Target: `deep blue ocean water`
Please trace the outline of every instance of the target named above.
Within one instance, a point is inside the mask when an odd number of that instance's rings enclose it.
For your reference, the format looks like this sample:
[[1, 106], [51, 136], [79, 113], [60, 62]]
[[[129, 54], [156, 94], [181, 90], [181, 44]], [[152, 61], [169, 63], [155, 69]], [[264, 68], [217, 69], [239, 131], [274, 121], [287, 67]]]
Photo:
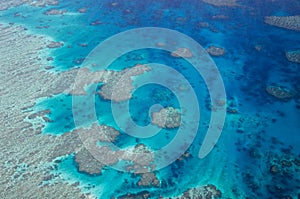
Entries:
[[[205, 48], [211, 45], [220, 46], [226, 50], [225, 55], [213, 58], [224, 81], [228, 104], [238, 110], [237, 114], [228, 113], [222, 134], [214, 150], [205, 159], [199, 159], [197, 155], [208, 127], [210, 113], [208, 92], [203, 81], [186, 61], [169, 56], [167, 52], [150, 49], [139, 50], [128, 53], [115, 60], [109, 67], [110, 70], [120, 70], [139, 64], [145, 64], [153, 62], [165, 64], [174, 68], [186, 77], [197, 92], [201, 118], [197, 135], [188, 151], [192, 156], [184, 161], [176, 161], [167, 167], [155, 172], [161, 181], [161, 188], [141, 188], [136, 185], [138, 178], [131, 174], [117, 171], [108, 167], [103, 170], [102, 174], [93, 176], [79, 172], [73, 156], [63, 157], [54, 173], [60, 173], [62, 179], [71, 183], [78, 181], [83, 191], [92, 193], [101, 198], [105, 198], [147, 190], [156, 198], [160, 195], [166, 196], [176, 196], [189, 188], [207, 184], [215, 184], [222, 192], [224, 198], [283, 198], [289, 195], [295, 198], [300, 192], [300, 167], [285, 168], [281, 174], [275, 175], [270, 172], [271, 165], [283, 159], [293, 160], [300, 157], [300, 118], [299, 99], [281, 101], [265, 93], [265, 85], [280, 85], [294, 90], [300, 83], [300, 75], [299, 64], [289, 62], [285, 56], [285, 51], [300, 49], [300, 37], [298, 32], [271, 26], [263, 22], [264, 16], [276, 15], [280, 16], [299, 15], [300, 2], [286, 3], [282, 1], [243, 1], [242, 7], [217, 7], [198, 1], [120, 1], [114, 7], [109, 0], [97, 1], [93, 0], [81, 1], [66, 0], [51, 8], [67, 10], [64, 15], [48, 16], [43, 14], [50, 7], [38, 8], [25, 5], [0, 12], [0, 21], [24, 25], [30, 32], [50, 36], [56, 41], [64, 42], [64, 47], [52, 50], [50, 55], [55, 60], [47, 62], [55, 67], [50, 72], [59, 73], [77, 67], [81, 67], [85, 57], [102, 41], [113, 35], [129, 29], [143, 27], [162, 27], [176, 30], [191, 37]], [[165, 107], [169, 106], [180, 108], [178, 101], [171, 91], [158, 85], [147, 85], [135, 91], [129, 103], [133, 120], [140, 125], [147, 125], [150, 121], [148, 110], [154, 104], [159, 103]], [[50, 109], [51, 113], [47, 116], [52, 120], [43, 130], [43, 133], [57, 136], [73, 130], [75, 126], [72, 109], [72, 95], [64, 93], [43, 99], [34, 107], [34, 111]], [[121, 148], [143, 142], [155, 151], [173, 139], [177, 129], [164, 129], [156, 136], [144, 139], [136, 139], [129, 136], [118, 127], [111, 112], [110, 101], [95, 95], [95, 104], [98, 123], [112, 126], [121, 131], [121, 134], [114, 143]], [[212, 19], [213, 15], [226, 15], [229, 19]], [[89, 109], [83, 101], [78, 111], [85, 111]], [[87, 8], [87, 13], [78, 13], [78, 9], [83, 7]], [[261, 45], [263, 50], [255, 51], [255, 45]], [[85, 48], [79, 44], [88, 44]], [[207, 21], [208, 27], [202, 24]], [[90, 125], [87, 118], [85, 124]], [[21, 16], [14, 16], [17, 12]], [[87, 111], [85, 119], [89, 115]]]

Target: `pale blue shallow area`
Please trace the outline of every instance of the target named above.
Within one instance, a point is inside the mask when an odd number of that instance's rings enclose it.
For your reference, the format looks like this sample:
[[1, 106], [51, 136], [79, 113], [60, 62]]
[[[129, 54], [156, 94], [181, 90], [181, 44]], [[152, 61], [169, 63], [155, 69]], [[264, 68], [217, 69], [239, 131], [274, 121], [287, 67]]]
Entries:
[[[284, 173], [274, 176], [270, 171], [270, 167], [284, 159], [292, 161], [300, 157], [300, 102], [299, 95], [296, 99], [285, 101], [277, 100], [265, 92], [266, 85], [280, 85], [300, 92], [300, 75], [299, 64], [289, 62], [285, 56], [285, 51], [300, 49], [300, 37], [299, 32], [271, 26], [263, 22], [264, 16], [274, 15], [283, 16], [300, 14], [297, 5], [281, 2], [269, 4], [258, 1], [243, 1], [244, 7], [215, 7], [199, 1], [156, 1], [120, 1], [116, 6], [112, 6], [111, 1], [74, 1], [68, 0], [50, 8], [68, 10], [64, 15], [48, 16], [43, 14], [50, 7], [40, 8], [21, 6], [1, 12], [0, 20], [25, 26], [31, 32], [50, 36], [56, 41], [64, 42], [64, 46], [50, 52], [54, 60], [47, 62], [54, 67], [51, 72], [58, 73], [82, 66], [84, 59], [100, 42], [117, 33], [134, 28], [143, 27], [162, 27], [176, 30], [191, 37], [205, 48], [211, 45], [223, 47], [226, 51], [225, 55], [213, 58], [222, 76], [225, 86], [229, 106], [237, 110], [238, 114], [228, 113], [223, 132], [214, 150], [204, 159], [198, 159], [198, 152], [208, 127], [210, 115], [210, 101], [207, 89], [202, 79], [186, 61], [169, 56], [168, 52], [150, 49], [138, 50], [124, 55], [116, 60], [109, 66], [109, 70], [121, 70], [135, 65], [154, 62], [171, 66], [185, 76], [197, 93], [199, 104], [201, 119], [195, 140], [188, 150], [191, 156], [183, 161], [177, 161], [156, 173], [161, 181], [161, 188], [141, 188], [136, 185], [138, 177], [132, 174], [122, 172], [106, 167], [101, 174], [92, 176], [78, 171], [73, 155], [61, 159], [53, 173], [60, 174], [63, 180], [72, 183], [79, 181], [83, 191], [92, 193], [103, 198], [122, 195], [128, 192], [134, 193], [146, 190], [156, 199], [159, 195], [175, 196], [189, 188], [207, 184], [215, 184], [222, 192], [224, 198], [283, 198], [289, 195], [295, 198], [300, 192], [299, 166], [283, 167]], [[42, 133], [58, 136], [75, 129], [72, 95], [62, 93], [42, 100], [34, 107], [34, 111], [50, 109], [51, 113], [47, 115], [52, 121], [45, 126]], [[163, 107], [172, 106], [180, 109], [178, 101], [170, 90], [156, 85], [148, 85], [135, 91], [129, 103], [133, 120], [140, 125], [146, 125], [150, 123], [149, 109], [153, 104], [160, 103]], [[122, 132], [114, 143], [121, 148], [141, 143], [148, 145], [151, 149], [156, 150], [165, 145], [174, 138], [177, 129], [164, 129], [156, 136], [144, 139], [130, 137], [118, 127], [111, 112], [110, 101], [102, 99], [99, 95], [95, 95], [95, 102], [97, 121], [101, 124], [112, 126]], [[86, 112], [82, 119], [87, 126], [92, 124], [88, 117], [90, 112]], [[88, 109], [83, 99], [78, 111], [84, 112]], [[212, 16], [221, 14], [230, 17], [227, 19], [212, 19]], [[78, 13], [78, 8], [87, 7], [87, 13]], [[255, 50], [255, 45], [262, 45], [262, 51]], [[89, 44], [86, 48], [78, 44]], [[101, 24], [91, 25], [99, 20]], [[207, 22], [210, 26], [205, 26], [202, 22]], [[98, 90], [101, 85], [94, 85]], [[13, 16], [18, 12], [21, 16]]]

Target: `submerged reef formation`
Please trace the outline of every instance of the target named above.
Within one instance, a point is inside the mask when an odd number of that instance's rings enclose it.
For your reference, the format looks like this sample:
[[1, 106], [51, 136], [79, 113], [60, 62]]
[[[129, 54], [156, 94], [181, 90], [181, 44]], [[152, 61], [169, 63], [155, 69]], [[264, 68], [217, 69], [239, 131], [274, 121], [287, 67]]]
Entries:
[[[84, 43], [89, 36], [75, 31], [78, 25], [88, 24], [97, 25], [102, 23], [90, 16], [75, 13], [62, 17], [42, 15], [36, 23], [47, 26], [49, 18], [49, 24], [58, 24], [47, 31], [59, 30], [61, 24], [69, 25], [69, 20], [79, 16], [90, 20], [73, 22], [80, 22], [69, 29], [63, 30], [60, 34], [69, 31], [73, 32], [72, 38], [62, 39], [71, 48], [85, 47], [77, 51], [67, 48], [55, 49], [64, 46], [59, 42], [37, 35], [31, 35], [19, 26], [0, 25], [0, 46], [1, 69], [0, 78], [1, 88], [0, 125], [1, 129], [0, 160], [0, 198], [111, 198], [96, 193], [95, 189], [104, 189], [103, 192], [123, 199], [138, 199], [166, 197], [173, 193], [174, 199], [217, 198], [224, 194], [226, 198], [247, 198], [237, 194], [233, 197], [224, 193], [242, 189], [250, 194], [249, 198], [299, 198], [299, 156], [281, 156], [275, 145], [270, 149], [275, 151], [271, 161], [266, 161], [269, 141], [266, 135], [279, 133], [292, 135], [291, 128], [282, 128], [282, 132], [276, 130], [265, 133], [256, 131], [262, 128], [263, 117], [259, 117], [254, 122], [246, 118], [239, 119], [241, 114], [235, 102], [231, 103], [227, 111], [235, 114], [228, 115], [229, 123], [225, 123], [228, 128], [234, 123], [240, 123], [223, 135], [222, 142], [216, 146], [216, 152], [205, 160], [198, 161], [194, 153], [199, 145], [197, 139], [190, 148], [190, 153], [185, 153], [176, 161], [163, 170], [156, 172], [153, 150], [140, 143], [142, 139], [134, 138], [129, 141], [115, 129], [109, 126], [95, 124], [90, 127], [75, 130], [58, 135], [40, 134], [45, 121], [50, 122], [45, 115], [61, 113], [61, 118], [71, 118], [66, 112], [53, 110], [48, 103], [32, 115], [32, 108], [38, 99], [48, 98], [63, 92], [69, 94], [73, 92], [79, 95], [84, 94], [86, 86], [95, 83], [104, 83], [95, 93], [107, 100], [120, 101], [130, 99], [134, 86], [133, 78], [147, 72], [145, 65], [140, 65], [121, 71], [100, 71], [96, 72], [86, 69], [87, 76], [80, 74], [75, 90], [71, 91], [70, 86], [80, 69], [71, 69], [66, 72], [47, 71], [43, 68], [51, 69], [46, 61], [64, 59], [69, 60], [68, 56], [55, 56], [62, 51], [75, 55], [82, 50], [88, 50], [93, 47], [94, 42]], [[114, 17], [99, 17], [103, 22], [103, 27], [85, 27], [93, 33], [98, 28], [106, 30], [106, 24], [110, 24], [107, 34], [128, 28], [125, 17], [132, 17], [132, 21], [142, 24], [147, 20], [139, 20], [139, 16], [135, 16], [140, 9], [135, 9], [118, 1], [112, 10], [105, 10], [104, 13], [112, 13], [116, 10], [119, 14]], [[239, 68], [256, 70], [257, 78], [250, 82], [250, 77], [241, 75], [242, 83], [247, 85], [247, 91], [257, 87], [265, 89], [264, 80], [258, 87], [255, 83], [257, 79], [262, 79], [259, 72], [264, 72], [266, 68], [245, 61], [246, 68], [243, 63], [234, 68], [220, 67], [221, 72], [229, 73], [234, 70], [233, 77], [239, 77]], [[172, 108], [168, 124], [168, 110], [156, 112], [158, 120], [157, 125], [166, 128], [175, 128], [179, 126], [183, 116], [172, 107], [167, 108]], [[154, 17], [160, 17], [159, 24], [167, 16], [174, 18], [178, 14], [170, 8], [178, 5], [179, 11], [183, 8], [175, 2], [166, 2], [164, 9], [157, 8], [153, 15], [149, 12], [142, 12], [144, 16], [156, 20]], [[185, 12], [183, 18], [177, 20], [182, 22], [182, 29], [187, 33], [191, 33], [188, 27], [196, 23], [198, 19]], [[80, 133], [86, 134], [92, 141], [99, 153], [95, 155], [82, 144]], [[208, 5], [209, 10], [203, 7], [204, 19], [209, 18], [211, 9], [216, 13], [228, 13], [234, 20], [235, 12], [231, 15], [229, 10], [216, 8]], [[132, 175], [106, 168], [105, 165], [126, 167], [127, 171], [137, 173]], [[181, 47], [174, 55], [178, 57], [188, 57], [194, 54]], [[95, 6], [86, 2], [81, 2], [71, 10], [84, 13], [87, 9], [77, 10], [83, 6]], [[222, 183], [222, 193], [214, 185], [203, 184], [209, 179]], [[268, 99], [278, 93], [281, 99], [286, 93], [271, 88]], [[173, 130], [164, 130], [162, 135], [167, 142], [170, 136], [175, 134]], [[85, 112], [82, 118], [91, 118], [85, 105], [76, 110]], [[226, 101], [212, 102], [212, 109], [226, 105]], [[241, 103], [249, 96], [233, 92], [229, 95], [238, 95]], [[122, 147], [119, 152], [108, 144], [114, 141]], [[250, 30], [248, 26], [238, 22], [237, 30]], [[179, 58], [179, 64], [173, 66], [189, 73]], [[270, 114], [267, 122], [275, 122], [280, 119]], [[150, 146], [157, 149], [163, 142], [151, 142]], [[33, 2], [40, 5], [46, 1], [19, 0], [19, 2]], [[27, 9], [23, 19], [30, 20], [31, 13]], [[228, 46], [227, 52], [233, 52], [232, 49], [239, 49], [239, 46]], [[223, 31], [228, 24], [219, 24], [214, 24]], [[64, 101], [65, 110], [74, 111], [68, 106], [69, 101]], [[44, 7], [42, 12], [51, 10], [50, 15], [58, 12]], [[221, 5], [227, 1], [206, 1]], [[84, 55], [74, 59], [82, 64]], [[256, 136], [260, 136], [256, 145], [251, 145]], [[257, 42], [266, 40], [263, 32]], [[61, 126], [69, 126], [65, 119], [61, 121]], [[237, 52], [236, 56], [229, 57], [233, 61], [241, 55]], [[231, 142], [237, 140], [237, 152]], [[246, 103], [240, 110], [250, 110]], [[6, 12], [13, 18], [13, 9]], [[282, 112], [289, 120], [288, 107], [286, 112]], [[255, 112], [259, 115], [264, 113], [266, 109]], [[195, 187], [189, 183], [199, 183], [200, 187]], [[235, 30], [235, 23], [231, 20], [233, 26], [229, 31]], [[227, 84], [231, 76], [224, 76]], [[199, 36], [200, 32], [192, 32], [195, 37]], [[93, 9], [99, 7], [87, 7], [93, 14]], [[0, 3], [1, 5], [13, 1], [7, 0]], [[258, 60], [257, 64], [270, 63]], [[288, 105], [290, 103], [277, 103], [279, 109], [281, 104]], [[80, 191], [92, 191], [88, 194], [84, 194]], [[122, 23], [115, 21], [120, 16]], [[219, 56], [218, 51], [214, 50], [215, 56]], [[190, 83], [197, 86], [199, 81]], [[185, 86], [177, 85], [184, 91]], [[286, 67], [287, 71], [296, 67]], [[233, 39], [227, 42], [236, 44]], [[271, 112], [275, 111], [277, 107], [272, 107]], [[261, 54], [270, 49], [266, 47]], [[57, 9], [64, 9], [64, 4]], [[128, 59], [128, 63], [136, 63]], [[175, 189], [181, 191], [174, 194]], [[262, 193], [270, 193], [268, 197]], [[100, 176], [90, 176], [85, 174], [98, 175]], [[227, 157], [227, 152], [233, 152]], [[59, 17], [59, 21], [52, 20]], [[80, 36], [79, 42], [76, 33]], [[243, 123], [252, 123], [247, 126]], [[126, 148], [128, 143], [132, 146]], [[105, 39], [106, 33], [101, 38]], [[168, 54], [170, 59], [175, 59]], [[23, 20], [19, 16], [18, 21]], [[190, 179], [196, 173], [194, 179]], [[264, 45], [269, 46], [267, 41]], [[295, 60], [293, 55], [290, 59]], [[236, 85], [238, 90], [240, 85]]]
[[111, 100], [117, 102], [128, 100], [132, 97], [132, 91], [134, 88], [132, 84], [133, 82], [132, 78], [140, 75], [152, 69], [146, 65], [138, 64], [130, 68], [119, 71], [108, 70], [102, 71], [92, 72], [87, 69], [80, 70], [77, 77], [77, 81], [74, 88], [71, 92], [71, 94], [78, 95], [86, 95], [86, 91], [83, 89], [87, 86], [94, 83], [105, 83], [100, 89], [99, 95], [104, 99]]
[[225, 54], [225, 50], [223, 48], [215, 46], [209, 46], [206, 50], [210, 55], [215, 56], [221, 56]]
[[78, 165], [78, 169], [80, 172], [84, 172], [92, 175], [95, 174], [100, 174], [102, 170], [102, 168], [106, 165], [104, 165], [93, 157], [90, 153], [89, 151], [88, 151], [84, 148], [83, 147], [80, 151], [75, 154], [75, 161]]
[[293, 97], [294, 97], [294, 93], [292, 91], [279, 86], [267, 86], [266, 88], [266, 92], [271, 95], [278, 99], [284, 100], [285, 99], [289, 99]]
[[[92, 175], [95, 174], [100, 174], [102, 169], [105, 165], [94, 157], [92, 155], [83, 145], [83, 148], [76, 153], [75, 154], [75, 161], [78, 165], [78, 168], [80, 172], [84, 172]], [[79, 133], [85, 133], [92, 136], [96, 134], [97, 134], [97, 141], [107, 142], [111, 142], [115, 141], [115, 140], [119, 134], [119, 132], [113, 128], [108, 126], [103, 125], [99, 126], [97, 124], [93, 124], [91, 128], [87, 129], [85, 129], [81, 128], [81, 129], [74, 130], [73, 134]], [[116, 154], [111, 151], [108, 147], [101, 147], [101, 151], [103, 155], [102, 157], [105, 158], [105, 163], [109, 164], [113, 164], [117, 162]]]
[[139, 185], [137, 186], [146, 187], [150, 187], [155, 186], [153, 187], [158, 187], [160, 186], [160, 182], [156, 175], [154, 174], [156, 173], [145, 173], [141, 174], [141, 177], [137, 184]]
[[287, 54], [285, 54], [287, 59], [291, 62], [297, 63], [300, 64], [300, 50], [296, 50], [298, 51], [289, 51], [285, 53]]
[[224, 20], [229, 19], [229, 16], [220, 14], [221, 15], [214, 15], [210, 18], [217, 20]]
[[216, 6], [226, 6], [230, 7], [234, 6], [238, 6], [240, 4], [237, 4], [236, 0], [202, 0], [203, 2]]
[[[83, 153], [82, 148], [85, 147], [83, 144], [81, 139], [79, 135], [82, 134], [86, 135], [86, 137], [89, 137], [91, 143], [102, 142], [114, 142], [117, 137], [119, 136], [119, 132], [113, 128], [109, 126], [103, 125], [92, 124], [92, 126], [88, 128], [80, 128], [73, 130], [73, 131], [65, 133], [61, 136], [55, 138], [60, 140], [60, 141], [52, 152], [51, 156], [49, 157], [49, 161], [58, 157], [64, 156], [72, 153], [77, 151], [82, 151], [80, 153]], [[81, 157], [86, 158], [88, 157], [79, 156], [78, 157], [76, 153], [75, 157], [77, 157], [78, 162], [82, 162], [80, 159]]]
[[109, 99], [117, 102], [127, 100], [131, 98], [132, 96], [132, 92], [134, 88], [132, 84], [132, 77], [140, 75], [144, 73], [145, 72], [150, 71], [149, 67], [145, 65], [139, 65], [139, 64], [131, 68], [127, 69], [126, 69], [120, 72], [112, 73], [110, 74], [114, 74], [108, 79], [103, 81], [106, 83], [103, 87], [102, 85], [101, 89], [100, 94], [102, 98], [107, 99]]
[[90, 139], [91, 139], [90, 143], [97, 144], [97, 142], [114, 142], [118, 136], [119, 132], [113, 128], [109, 126], [93, 124], [90, 128], [81, 128], [74, 130], [71, 132], [65, 133], [61, 136], [61, 140], [62, 140], [61, 144], [56, 147], [52, 154], [51, 159], [69, 154], [75, 152], [75, 161], [78, 165], [78, 169], [80, 172], [84, 172], [92, 175], [97, 174], [101, 174], [101, 171], [104, 166], [114, 164], [118, 162], [120, 157], [123, 155], [123, 151], [115, 152], [107, 146], [97, 147], [100, 152], [96, 155], [101, 155], [101, 158], [97, 159], [98, 157], [94, 157], [82, 142], [82, 137], [79, 136], [79, 134], [84, 134]]
[[60, 42], [52, 42], [48, 44], [47, 47], [50, 48], [59, 48], [63, 46], [64, 44]]
[[125, 161], [130, 161], [131, 163], [130, 165], [126, 167], [126, 170], [130, 172], [139, 173], [145, 173], [150, 172], [155, 170], [154, 159], [154, 155], [150, 149], [148, 149], [146, 145], [142, 144], [138, 144], [133, 148], [126, 148], [125, 147], [123, 156], [120, 158]]
[[58, 0], [6, 0], [4, 1], [0, 1], [0, 11], [3, 10], [5, 10], [9, 8], [19, 6], [24, 4], [28, 4], [32, 6], [43, 7], [49, 5], [57, 5], [59, 4]]
[[[166, 197], [160, 196], [159, 199], [214, 199], [221, 198], [222, 196], [222, 192], [219, 190], [218, 190], [216, 186], [212, 184], [207, 184], [209, 185], [201, 186], [197, 187], [188, 189], [181, 194], [177, 196], [173, 197]], [[135, 193], [129, 193], [122, 195], [118, 197], [113, 197], [111, 198], [124, 199], [146, 199], [151, 197], [151, 192], [145, 191], [141, 191], [143, 192]]]
[[91, 138], [95, 138], [98, 140], [96, 141], [107, 142], [114, 142], [115, 140], [119, 135], [120, 134], [119, 131], [118, 131], [112, 127], [104, 125], [100, 125], [94, 124], [90, 127], [92, 128], [82, 128], [74, 130], [74, 133], [81, 133], [88, 134]]
[[77, 10], [79, 13], [86, 13], [87, 12], [87, 8], [85, 7], [83, 7]]
[[189, 48], [179, 48], [175, 50], [176, 51], [171, 52], [171, 56], [176, 57], [188, 58], [193, 57], [193, 55]]
[[[43, 69], [47, 63], [43, 63], [44, 58], [49, 57], [47, 43], [54, 39], [39, 35], [35, 35], [29, 34], [24, 27], [5, 24], [0, 24], [0, 45], [4, 47], [0, 49], [0, 69], [1, 67], [0, 82], [1, 86], [0, 93], [1, 97], [0, 116], [1, 139], [0, 150], [0, 165], [2, 165], [0, 171], [0, 198], [42, 198], [87, 198], [87, 194], [82, 194], [79, 188], [63, 182], [58, 182], [48, 186], [40, 186], [49, 173], [50, 168], [46, 165], [56, 158], [55, 150], [62, 145], [66, 137], [58, 136], [41, 135], [41, 129], [44, 125], [44, 121], [33, 123], [27, 120], [29, 116], [34, 119], [38, 117], [42, 117], [50, 111], [48, 110], [42, 111], [34, 115], [28, 111], [33, 107], [37, 99], [61, 93], [71, 86], [73, 82], [75, 73], [69, 72], [58, 74], [52, 74]], [[74, 152], [70, 147], [65, 147], [66, 151], [64, 153], [70, 154]], [[1, 1], [1, 5], [11, 5], [8, 3], [15, 1]], [[80, 141], [70, 139], [66, 139], [70, 143], [80, 143]], [[25, 164], [27, 167], [20, 167]]]
[[[147, 191], [141, 191], [143, 192], [134, 193], [136, 194], [132, 193], [128, 193], [124, 195], [117, 197], [117, 199], [147, 199], [151, 197], [150, 193]], [[114, 199], [115, 199], [115, 197], [111, 198]]]
[[[89, 147], [84, 156], [80, 154], [76, 157], [79, 159], [75, 162], [80, 163], [79, 168], [84, 169], [83, 171], [93, 175], [96, 170], [98, 174], [100, 171], [105, 166], [109, 166], [117, 164], [118, 162], [122, 162], [126, 163], [124, 169], [129, 172], [140, 174], [146, 173], [155, 170], [154, 159], [154, 155], [144, 144], [139, 144], [134, 147], [127, 148], [119, 150], [116, 150], [107, 146], [99, 146]], [[150, 175], [146, 175], [141, 182], [141, 186], [149, 180], [149, 185], [153, 185], [157, 184], [155, 176]], [[86, 161], [93, 158], [93, 163], [89, 165]], [[91, 152], [91, 156], [86, 154]]]
[[[238, 150], [244, 157], [248, 157], [246, 165], [237, 171], [242, 177], [244, 185], [248, 187], [245, 198], [297, 198], [300, 189], [299, 182], [300, 182], [299, 169], [299, 153], [293, 149], [293, 146], [289, 145], [283, 141], [281, 137], [270, 137], [264, 129], [273, 128], [274, 123], [280, 118], [270, 118], [268, 114], [264, 115], [258, 114], [256, 115], [239, 115], [241, 116], [235, 115], [235, 121], [234, 128], [238, 129], [237, 131], [239, 139], [235, 144]], [[281, 131], [282, 134], [289, 132], [289, 128], [287, 131]], [[269, 123], [271, 119], [272, 124]]]
[[[173, 199], [179, 199], [177, 198], [184, 199], [195, 199], [193, 198], [202, 199], [212, 199], [221, 198], [222, 196], [222, 194], [220, 190], [218, 190], [216, 186], [211, 184], [207, 185], [194, 188], [191, 188], [186, 191], [180, 195], [175, 197], [170, 198]], [[166, 197], [165, 199], [167, 199]]]
[[59, 10], [55, 9], [51, 9], [43, 13], [46, 15], [61, 15], [67, 12], [66, 10]]
[[152, 115], [152, 123], [162, 128], [175, 128], [180, 126], [181, 120], [181, 114], [178, 109], [176, 109], [172, 107], [167, 107], [162, 109], [158, 112], [153, 112]]
[[281, 155], [270, 153], [267, 157], [267, 161], [268, 163], [270, 176], [269, 177], [271, 183], [265, 185], [268, 192], [275, 198], [294, 198], [298, 193], [298, 199], [300, 194], [297, 190], [300, 188], [299, 183], [299, 175], [298, 175], [300, 167], [300, 158], [290, 153], [286, 153], [285, 155]]
[[270, 25], [291, 30], [300, 31], [300, 15], [295, 15], [297, 16], [266, 16], [264, 19], [265, 23], [269, 24]]
[[[124, 170], [138, 174], [143, 173], [150, 172], [155, 170], [154, 159], [154, 155], [151, 150], [147, 148], [145, 144], [138, 144], [135, 146], [117, 150], [110, 146], [104, 145], [107, 143], [114, 142], [119, 134], [119, 132], [113, 128], [108, 126], [94, 124], [88, 128], [80, 128], [68, 133], [66, 133], [59, 137], [61, 141], [52, 153], [49, 161], [58, 157], [64, 156], [75, 152], [75, 161], [78, 165], [80, 171], [90, 174], [101, 174], [101, 171], [104, 166], [114, 165], [120, 162], [126, 162]], [[149, 175], [148, 178], [143, 178], [143, 185], [146, 181], [144, 180], [151, 180]], [[156, 183], [155, 181], [150, 183]]]

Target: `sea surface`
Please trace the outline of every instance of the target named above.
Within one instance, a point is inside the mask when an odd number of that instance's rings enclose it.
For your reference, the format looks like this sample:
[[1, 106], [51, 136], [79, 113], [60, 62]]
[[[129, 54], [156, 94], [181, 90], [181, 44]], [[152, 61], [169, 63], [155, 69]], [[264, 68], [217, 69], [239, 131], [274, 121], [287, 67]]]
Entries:
[[[137, 185], [139, 176], [128, 172], [119, 171], [109, 166], [104, 167], [101, 174], [90, 174], [80, 171], [74, 157], [74, 153], [59, 158], [58, 166], [50, 172], [59, 176], [61, 181], [72, 184], [78, 182], [83, 193], [90, 193], [95, 197], [104, 199], [148, 190], [153, 198], [178, 196], [189, 188], [212, 184], [222, 191], [222, 198], [300, 198], [300, 190], [300, 67], [299, 63], [290, 62], [285, 56], [286, 52], [300, 50], [300, 32], [268, 25], [264, 21], [264, 16], [288, 16], [300, 14], [300, 1], [260, 1], [256, 0], [242, 1], [239, 6], [216, 6], [200, 1], [182, 1], [178, 0], [154, 1], [131, 1], [87, 0], [83, 1], [65, 0], [56, 5], [43, 7], [35, 7], [28, 5], [22, 5], [0, 12], [0, 21], [24, 26], [30, 33], [44, 35], [52, 39], [64, 43], [62, 47], [48, 50], [53, 60], [45, 61], [51, 68], [48, 72], [56, 74], [80, 68], [98, 69], [84, 64], [91, 51], [102, 42], [118, 33], [136, 28], [155, 27], [171, 29], [186, 35], [207, 49], [211, 46], [223, 48], [226, 52], [220, 56], [211, 56], [222, 78], [225, 87], [227, 112], [222, 134], [211, 152], [202, 159], [197, 156], [208, 129], [212, 110], [210, 93], [203, 79], [188, 61], [171, 56], [169, 52], [159, 49], [140, 49], [122, 55], [112, 62], [106, 70], [120, 71], [141, 64], [157, 63], [166, 65], [176, 70], [187, 79], [198, 100], [200, 119], [197, 134], [186, 152], [190, 154], [187, 158], [180, 159], [154, 172], [160, 181], [160, 186], [141, 187]], [[30, 112], [36, 112], [47, 109], [51, 111], [47, 116], [52, 122], [46, 122], [41, 134], [46, 135], [61, 136], [78, 128], [90, 126], [94, 121], [88, 119], [88, 115], [95, 111], [98, 124], [112, 126], [121, 133], [113, 143], [122, 149], [142, 143], [154, 151], [161, 149], [175, 138], [178, 128], [163, 128], [157, 135], [147, 138], [136, 138], [129, 135], [121, 128], [115, 120], [117, 116], [112, 113], [111, 100], [104, 99], [98, 94], [93, 95], [95, 104], [92, 108], [85, 104], [85, 97], [77, 96], [65, 92], [39, 99]], [[151, 109], [153, 104], [159, 104], [163, 107], [173, 107], [183, 110], [181, 103], [172, 90], [154, 83], [140, 87], [134, 91], [128, 105], [132, 120], [137, 124], [143, 126], [151, 124]], [[265, 90], [269, 86], [278, 86], [292, 91], [296, 94], [291, 98], [282, 100], [271, 95]], [[85, 115], [82, 126], [78, 126], [74, 120], [74, 98], [78, 100], [76, 104]], [[65, 10], [65, 14], [45, 15], [50, 9]], [[85, 90], [98, 91], [103, 84], [96, 84]], [[55, 183], [55, 179], [44, 184]], [[272, 166], [276, 166], [276, 171], [272, 170]], [[82, 7], [85, 11], [79, 12]]]

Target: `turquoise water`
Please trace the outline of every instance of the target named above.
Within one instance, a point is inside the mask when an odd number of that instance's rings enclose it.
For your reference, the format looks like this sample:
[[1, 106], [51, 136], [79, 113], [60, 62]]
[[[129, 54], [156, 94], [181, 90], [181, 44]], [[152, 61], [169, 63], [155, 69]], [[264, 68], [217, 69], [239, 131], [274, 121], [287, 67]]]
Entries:
[[[166, 51], [154, 49], [146, 49], [134, 51], [121, 56], [110, 65], [108, 69], [119, 71], [137, 64], [158, 63], [165, 64], [179, 71], [189, 82], [196, 93], [199, 104], [201, 119], [196, 137], [188, 150], [191, 156], [182, 161], [178, 160], [155, 173], [161, 181], [161, 187], [137, 187], [139, 177], [129, 173], [117, 171], [107, 166], [100, 175], [90, 175], [79, 171], [72, 155], [65, 157], [57, 164], [57, 168], [51, 172], [60, 175], [61, 180], [71, 183], [78, 182], [83, 191], [92, 193], [100, 198], [105, 198], [148, 190], [154, 199], [161, 195], [165, 197], [178, 195], [189, 188], [207, 184], [215, 184], [222, 192], [224, 198], [283, 198], [289, 195], [295, 198], [300, 192], [299, 166], [293, 163], [291, 167], [282, 166], [281, 160], [293, 161], [300, 158], [300, 122], [300, 102], [299, 95], [293, 99], [286, 101], [276, 99], [265, 92], [266, 85], [280, 85], [299, 92], [300, 76], [299, 64], [289, 62], [285, 57], [285, 51], [300, 49], [300, 41], [299, 32], [274, 27], [264, 23], [263, 18], [270, 15], [282, 16], [299, 14], [299, 2], [289, 3], [279, 2], [269, 3], [257, 1], [244, 1], [242, 7], [215, 7], [202, 2], [170, 1], [155, 2], [151, 1], [121, 1], [113, 7], [112, 2], [106, 0], [99, 2], [90, 0], [77, 2], [68, 0], [50, 8], [68, 10], [64, 15], [48, 16], [43, 14], [50, 7], [40, 8], [21, 6], [0, 12], [0, 20], [23, 25], [32, 33], [44, 34], [64, 43], [63, 47], [51, 50], [50, 55], [54, 60], [46, 63], [54, 66], [53, 72], [60, 73], [81, 66], [84, 60], [95, 47], [110, 36], [132, 28], [145, 27], [162, 27], [176, 30], [191, 37], [205, 48], [214, 45], [224, 48], [227, 52], [221, 57], [212, 57], [219, 70], [225, 85], [228, 106], [238, 111], [235, 115], [228, 111], [223, 132], [216, 146], [210, 154], [203, 159], [198, 159], [198, 153], [209, 124], [211, 114], [209, 93], [203, 80], [186, 60], [172, 57]], [[62, 135], [76, 128], [73, 117], [74, 111], [84, 112], [82, 122], [88, 126], [93, 122], [89, 119], [90, 107], [84, 102], [84, 98], [77, 97], [81, 103], [74, 109], [72, 102], [74, 96], [63, 93], [42, 100], [34, 107], [34, 111], [50, 109], [51, 113], [47, 115], [53, 122], [47, 122], [42, 134]], [[158, 103], [165, 107], [170, 106], [181, 109], [178, 100], [170, 90], [161, 86], [151, 84], [137, 89], [129, 101], [130, 113], [134, 122], [144, 127], [150, 123], [149, 110], [152, 105]], [[153, 150], [159, 149], [174, 139], [177, 129], [164, 129], [151, 138], [134, 138], [127, 135], [116, 123], [112, 114], [110, 100], [104, 100], [98, 95], [94, 95], [97, 119], [99, 124], [112, 126], [122, 132], [114, 143], [121, 148], [143, 143]], [[274, 174], [269, 171], [273, 164], [280, 165], [281, 173]], [[228, 19], [213, 19], [212, 15], [228, 15]], [[87, 13], [80, 13], [76, 10], [83, 7], [87, 8]], [[263, 46], [260, 51], [255, 49], [256, 44]], [[21, 16], [13, 16], [18, 12]], [[101, 84], [94, 86], [99, 89]], [[202, 24], [206, 21], [209, 25]], [[81, 44], [87, 44], [84, 48]]]

